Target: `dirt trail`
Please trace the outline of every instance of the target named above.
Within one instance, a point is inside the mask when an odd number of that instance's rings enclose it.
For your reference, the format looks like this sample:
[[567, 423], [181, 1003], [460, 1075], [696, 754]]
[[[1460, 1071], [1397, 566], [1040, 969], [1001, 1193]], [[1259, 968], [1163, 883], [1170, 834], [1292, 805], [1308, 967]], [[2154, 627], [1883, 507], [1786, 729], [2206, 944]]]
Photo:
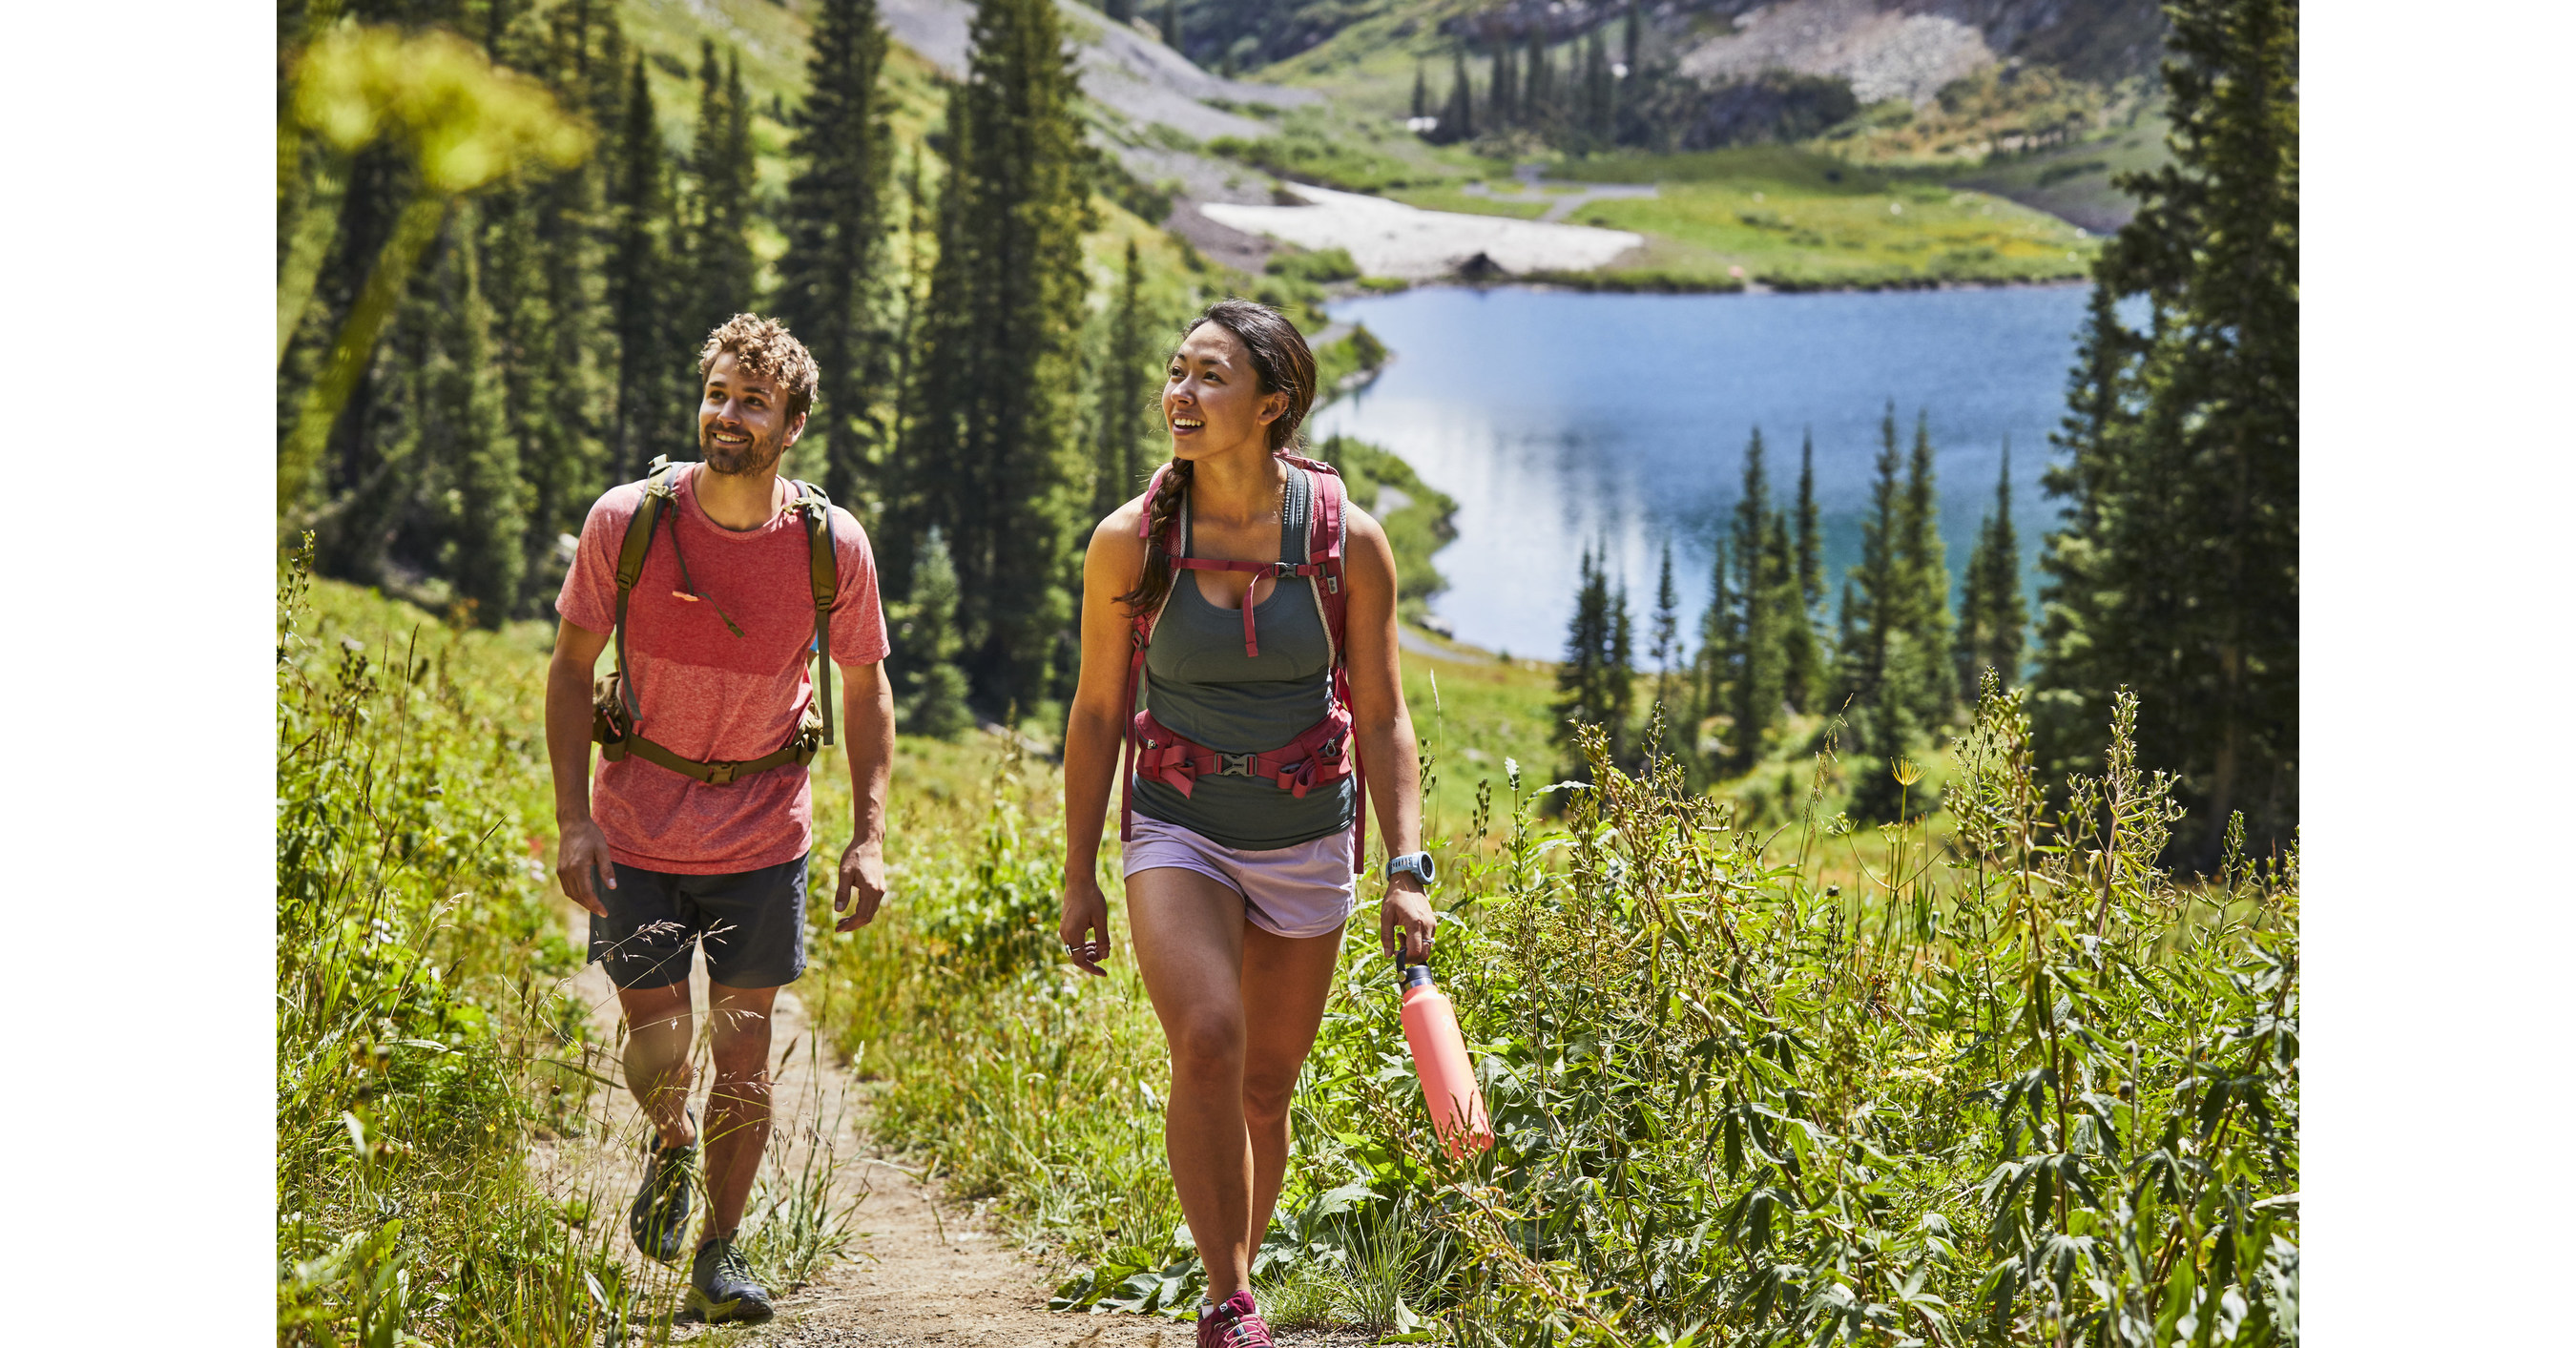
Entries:
[[[843, 1161], [836, 1178], [837, 1206], [858, 1199], [854, 1228], [863, 1234], [799, 1288], [776, 1289], [778, 1314], [767, 1325], [718, 1331], [694, 1322], [676, 1325], [672, 1338], [749, 1345], [966, 1345], [1119, 1348], [1191, 1344], [1188, 1326], [1151, 1317], [1050, 1313], [1044, 1303], [1060, 1272], [1042, 1267], [1012, 1247], [984, 1215], [984, 1204], [954, 1204], [915, 1177], [917, 1163], [882, 1153], [866, 1136], [864, 1095], [852, 1073], [813, 1049], [806, 1009], [791, 985], [776, 1000], [773, 1153], [830, 1139]], [[679, 1305], [685, 1275], [645, 1262], [623, 1236], [626, 1207], [642, 1174], [643, 1115], [621, 1084], [592, 1102], [584, 1138], [540, 1142], [531, 1161], [557, 1194], [597, 1193], [598, 1220], [612, 1223], [621, 1255], [642, 1276], [655, 1305]], [[598, 965], [590, 965], [572, 983], [606, 1042], [618, 1043], [619, 1016], [613, 990]], [[1278, 1341], [1303, 1348], [1366, 1342], [1366, 1336], [1293, 1334]], [[694, 999], [703, 1025], [706, 982], [702, 971], [693, 980]], [[612, 1051], [596, 1070], [623, 1082]]]

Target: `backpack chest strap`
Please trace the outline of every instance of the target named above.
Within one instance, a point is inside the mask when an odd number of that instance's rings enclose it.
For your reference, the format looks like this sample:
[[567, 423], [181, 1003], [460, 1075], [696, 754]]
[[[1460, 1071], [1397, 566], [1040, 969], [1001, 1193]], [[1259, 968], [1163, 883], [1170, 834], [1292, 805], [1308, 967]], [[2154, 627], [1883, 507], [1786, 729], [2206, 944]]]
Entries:
[[1293, 576], [1314, 577], [1323, 575], [1323, 567], [1313, 563], [1266, 562], [1183, 557], [1170, 558], [1171, 566], [1181, 569], [1219, 571], [1246, 571], [1254, 573], [1253, 585], [1247, 589], [1240, 606], [1247, 658], [1257, 657], [1258, 651], [1255, 623], [1253, 590], [1264, 575], [1278, 580]]

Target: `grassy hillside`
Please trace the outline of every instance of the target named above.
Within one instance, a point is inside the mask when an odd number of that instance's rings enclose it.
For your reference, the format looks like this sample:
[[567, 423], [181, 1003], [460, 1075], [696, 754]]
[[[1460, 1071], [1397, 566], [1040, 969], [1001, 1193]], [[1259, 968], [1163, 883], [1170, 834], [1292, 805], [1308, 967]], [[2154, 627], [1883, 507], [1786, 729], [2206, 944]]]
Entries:
[[[804, 96], [810, 32], [804, 0], [620, 0], [620, 20], [644, 58], [665, 139], [676, 149], [687, 147], [695, 131], [701, 42], [714, 41], [721, 61], [739, 54], [748, 99], [756, 112], [751, 126], [757, 159], [756, 187], [767, 215], [783, 207], [791, 170], [787, 155], [793, 132], [787, 121]], [[1124, 244], [1134, 238], [1144, 258], [1146, 302], [1153, 313], [1175, 313], [1192, 305], [1202, 288], [1221, 279], [1192, 249], [1104, 194], [1093, 199], [1101, 226], [1085, 239], [1085, 255], [1094, 280], [1091, 302], [1095, 312], [1107, 304], [1107, 281], [1123, 263]], [[918, 154], [927, 182], [935, 189], [942, 162], [927, 138], [944, 120], [943, 79], [934, 65], [899, 42], [890, 42], [884, 73], [899, 172]], [[775, 284], [774, 266], [786, 242], [769, 218], [755, 223], [755, 250], [764, 269], [763, 286]]]
[[[1657, 200], [1586, 204], [1571, 219], [1648, 234], [1648, 248], [1599, 274], [1551, 279], [1626, 287], [1728, 287], [1740, 267], [1745, 277], [1790, 287], [2055, 280], [2084, 275], [2095, 245], [2056, 222], [2103, 234], [2127, 219], [2129, 202], [2109, 187], [2110, 175], [2163, 161], [2162, 122], [2146, 104], [2152, 86], [2132, 69], [2152, 7], [2118, 6], [2121, 26], [2096, 41], [2074, 23], [2045, 22], [2026, 57], [2070, 65], [1997, 63], [1953, 83], [1920, 108], [1900, 98], [1871, 106], [1798, 146], [1747, 146], [1670, 156], [1629, 151], [1583, 157], [1553, 152], [1529, 138], [1397, 152], [1419, 68], [1435, 107], [1447, 97], [1459, 21], [1505, 14], [1492, 0], [1390, 0], [1310, 9], [1307, 29], [1333, 28], [1320, 43], [1263, 69], [1259, 77], [1328, 93], [1334, 108], [1257, 146], [1217, 146], [1271, 172], [1394, 197], [1423, 208], [1536, 219], [1549, 203], [1501, 182], [1490, 197], [1460, 190], [1468, 180], [1503, 177], [1514, 163], [1537, 163], [1552, 180], [1673, 184]], [[1685, 5], [1657, 21], [1667, 47], [1725, 31], [1714, 7]], [[1467, 69], [1481, 91], [1488, 67], [1472, 56]]]
[[2111, 185], [2118, 174], [2151, 171], [2173, 160], [2166, 138], [2170, 128], [2158, 107], [2142, 109], [2128, 124], [2099, 137], [2026, 155], [1995, 159], [1959, 177], [1958, 185], [1999, 195], [2104, 235], [2115, 230], [2134, 214], [2136, 201]]

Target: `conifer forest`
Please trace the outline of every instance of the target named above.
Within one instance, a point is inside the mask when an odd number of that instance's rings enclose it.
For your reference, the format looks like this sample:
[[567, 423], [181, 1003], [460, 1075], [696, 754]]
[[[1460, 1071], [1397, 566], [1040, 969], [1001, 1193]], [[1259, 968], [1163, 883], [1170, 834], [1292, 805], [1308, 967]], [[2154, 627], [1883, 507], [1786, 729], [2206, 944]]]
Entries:
[[[1392, 542], [1447, 990], [1496, 1127], [1491, 1151], [1451, 1156], [1425, 1117], [1366, 881], [1292, 1112], [1290, 1178], [1250, 1276], [1283, 1345], [2295, 1345], [2299, 1330], [2299, 46], [2294, 0], [1996, 0], [1916, 88], [1801, 53], [1772, 10], [1875, 24], [1900, 6], [1589, 0], [280, 0], [276, 43], [277, 1332], [280, 1345], [674, 1343], [698, 1339], [671, 1272], [637, 1258], [608, 1167], [639, 1151], [614, 1002], [585, 997], [582, 918], [559, 893], [542, 706], [558, 591], [592, 503], [660, 458], [695, 460], [700, 344], [737, 312], [779, 318], [820, 367], [810, 420], [779, 472], [815, 483], [863, 523], [881, 575], [898, 727], [884, 917], [836, 934], [827, 897], [852, 806], [840, 749], [813, 762], [815, 849], [798, 1053], [847, 1090], [848, 1135], [1033, 1268], [1023, 1311], [1060, 1343], [1176, 1325], [1206, 1286], [1163, 1151], [1167, 1050], [1133, 960], [1077, 980], [1054, 942], [1065, 849], [1061, 755], [1088, 536], [1172, 454], [1157, 398], [1185, 319], [1227, 295], [1272, 304], [1313, 340], [1322, 376], [1304, 452], [1334, 465]], [[1317, 425], [1429, 360], [1367, 306], [1451, 287], [1726, 304], [2055, 283], [2080, 321], [2044, 370], [2044, 422], [1979, 442], [1944, 429], [1966, 396], [1870, 391], [1832, 432], [1777, 418], [1693, 427], [1711, 506], [1654, 537], [1596, 534], [1547, 563], [1561, 649], [1494, 651], [1441, 619], [1479, 516], [1429, 443]], [[867, 1167], [816, 1131], [774, 1144], [743, 1241], [783, 1297], [777, 1323], [709, 1342], [916, 1342], [826, 1296], [872, 1257]], [[1459, 244], [1434, 266], [1354, 224], [1368, 213]], [[1114, 801], [1102, 888], [1119, 899]]]

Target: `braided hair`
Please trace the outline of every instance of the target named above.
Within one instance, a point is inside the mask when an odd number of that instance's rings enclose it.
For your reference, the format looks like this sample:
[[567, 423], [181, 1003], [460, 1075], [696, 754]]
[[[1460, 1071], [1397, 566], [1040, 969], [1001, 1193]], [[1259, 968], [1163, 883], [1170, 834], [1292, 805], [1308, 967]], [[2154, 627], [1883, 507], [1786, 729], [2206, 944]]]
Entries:
[[[1230, 297], [1207, 306], [1183, 331], [1184, 340], [1202, 324], [1213, 323], [1233, 334], [1246, 347], [1261, 395], [1286, 394], [1289, 405], [1266, 428], [1272, 454], [1287, 453], [1298, 446], [1298, 431], [1313, 403], [1316, 387], [1316, 363], [1312, 351], [1295, 325], [1270, 306]], [[1149, 523], [1147, 560], [1137, 587], [1118, 598], [1132, 616], [1158, 608], [1168, 596], [1174, 576], [1165, 542], [1184, 502], [1193, 474], [1193, 462], [1176, 458], [1166, 465], [1158, 490], [1146, 504]]]

